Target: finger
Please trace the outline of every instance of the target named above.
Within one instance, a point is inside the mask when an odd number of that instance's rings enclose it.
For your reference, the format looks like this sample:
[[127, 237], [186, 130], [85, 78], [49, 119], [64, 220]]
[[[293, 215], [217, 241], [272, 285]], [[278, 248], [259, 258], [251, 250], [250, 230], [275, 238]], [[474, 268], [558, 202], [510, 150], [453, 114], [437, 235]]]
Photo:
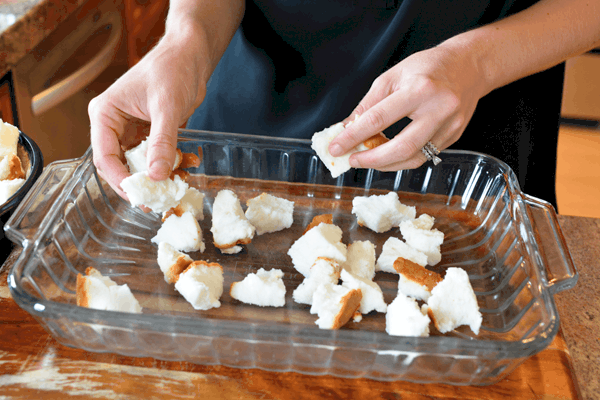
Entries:
[[148, 174], [150, 178], [157, 181], [169, 178], [172, 171], [176, 155], [178, 124], [174, 118], [163, 116], [153, 119], [151, 124], [149, 140], [149, 145], [147, 154], [148, 164]]
[[105, 172], [97, 167], [97, 171], [99, 176], [107, 182], [116, 193], [127, 201], [129, 200], [125, 192], [121, 188], [119, 183], [129, 175], [127, 172], [126, 176], [120, 177], [116, 177], [113, 175], [105, 173]]
[[329, 148], [330, 152], [333, 156], [339, 156], [346, 153], [359, 144], [382, 131], [394, 123], [407, 116], [414, 110], [413, 102], [409, 98], [402, 95], [398, 92], [394, 92], [369, 108], [369, 109], [351, 124], [347, 125], [345, 130], [336, 137], [331, 143]]
[[401, 162], [405, 162], [421, 152], [421, 149], [429, 139], [435, 136], [443, 125], [443, 123], [432, 118], [421, 118], [412, 121], [398, 134], [394, 138], [387, 142], [368, 151], [359, 152], [352, 155], [349, 160], [351, 166], [358, 168], [370, 168], [379, 169], [385, 166]]

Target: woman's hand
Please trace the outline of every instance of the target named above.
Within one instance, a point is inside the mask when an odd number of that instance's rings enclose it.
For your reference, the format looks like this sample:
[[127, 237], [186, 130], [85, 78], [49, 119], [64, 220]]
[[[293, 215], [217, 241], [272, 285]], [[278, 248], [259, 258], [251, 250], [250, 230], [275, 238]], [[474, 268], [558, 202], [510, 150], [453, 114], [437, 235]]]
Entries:
[[122, 179], [130, 175], [124, 164], [123, 150], [137, 144], [149, 134], [148, 167], [150, 178], [157, 180], [167, 179], [174, 163], [177, 138], [177, 129], [191, 114], [204, 98], [204, 86], [200, 81], [197, 64], [192, 54], [182, 41], [164, 39], [155, 48], [103, 93], [91, 101], [88, 108], [91, 124], [91, 141], [94, 152], [93, 159], [99, 173], [122, 197], [127, 198], [119, 186]]
[[405, 117], [409, 117], [412, 121], [390, 141], [371, 150], [351, 155], [350, 162], [353, 167], [368, 168], [389, 171], [416, 168], [428, 160], [420, 150], [429, 140], [440, 150], [446, 148], [459, 139], [474, 112], [478, 100], [487, 93], [485, 80], [474, 58], [467, 51], [463, 52], [456, 48], [448, 48], [443, 45], [413, 54], [377, 78], [364, 98], [346, 121], [354, 120], [356, 115], [362, 116], [349, 126], [331, 143], [329, 148], [332, 155], [336, 156], [343, 155], [353, 147]]

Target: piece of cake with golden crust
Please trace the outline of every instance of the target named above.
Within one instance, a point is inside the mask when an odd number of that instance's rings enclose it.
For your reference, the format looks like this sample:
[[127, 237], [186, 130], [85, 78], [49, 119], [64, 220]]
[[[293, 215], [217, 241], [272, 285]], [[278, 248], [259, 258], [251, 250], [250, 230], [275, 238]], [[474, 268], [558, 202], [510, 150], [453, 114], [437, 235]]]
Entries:
[[242, 246], [250, 243], [255, 233], [255, 228], [247, 219], [241, 206], [239, 199], [235, 193], [227, 188], [219, 191], [213, 202], [212, 219], [212, 224], [211, 231], [213, 235], [213, 243], [223, 254], [233, 254], [238, 253], [242, 250]]
[[174, 214], [170, 216], [163, 222], [156, 235], [150, 240], [157, 245], [162, 242], [168, 243], [177, 250], [185, 252], [205, 251], [205, 244], [201, 228], [197, 220], [191, 212], [184, 212], [181, 217]]
[[431, 294], [424, 308], [435, 325], [438, 330], [442, 333], [448, 332], [462, 325], [468, 325], [473, 332], [477, 335], [482, 323], [482, 316], [479, 310], [477, 299], [470, 282], [467, 272], [461, 268], [451, 267], [447, 269], [443, 280], [432, 289]]
[[329, 153], [329, 146], [332, 140], [345, 130], [344, 122], [340, 122], [313, 134], [311, 147], [316, 153], [319, 158], [329, 170], [334, 179], [350, 169], [349, 157], [354, 153], [371, 149], [388, 141], [387, 137], [381, 132], [366, 140], [355, 147], [342, 156], [334, 157]]
[[127, 285], [119, 285], [107, 276], [103, 276], [98, 270], [92, 267], [88, 267], [84, 274], [77, 274], [76, 293], [76, 303], [78, 306], [102, 310], [117, 311], [133, 313], [142, 313], [141, 308], [139, 303]]
[[180, 273], [184, 271], [193, 261], [191, 257], [188, 255], [175, 249], [172, 245], [166, 242], [159, 242], [157, 256], [157, 260], [159, 267], [163, 273], [166, 283], [175, 283]]
[[384, 272], [397, 273], [397, 272], [394, 268], [394, 262], [400, 257], [411, 261], [423, 266], [427, 264], [427, 256], [423, 253], [413, 248], [401, 240], [395, 237], [389, 237], [382, 247], [382, 251], [378, 258], [375, 266], [375, 270]]
[[431, 291], [438, 283], [442, 281], [442, 277], [438, 273], [429, 270], [423, 266], [406, 259], [399, 257], [393, 264], [394, 268], [399, 274], [398, 290], [404, 294], [417, 300], [427, 301], [431, 295]]
[[317, 258], [322, 257], [331, 259], [339, 263], [346, 262], [347, 247], [342, 241], [342, 230], [337, 226], [332, 224], [322, 223], [317, 226], [309, 230], [293, 243], [288, 252], [289, 255], [296, 270], [305, 276], [309, 276], [311, 268]]
[[313, 296], [312, 305], [310, 311], [311, 314], [317, 314], [318, 318], [315, 322], [321, 329], [339, 329], [343, 326], [354, 316], [355, 312], [359, 309], [362, 297], [361, 289], [352, 289], [339, 285], [323, 284], [318, 287]]
[[387, 305], [384, 300], [383, 293], [379, 285], [370, 279], [356, 276], [345, 270], [341, 270], [341, 274], [342, 286], [352, 289], [361, 289], [362, 298], [358, 310], [361, 314], [367, 314], [373, 311], [385, 313], [387, 309]]
[[213, 308], [221, 307], [220, 298], [223, 292], [223, 285], [224, 279], [222, 266], [218, 263], [202, 261], [194, 261], [179, 275], [174, 288], [197, 310], [207, 310]]

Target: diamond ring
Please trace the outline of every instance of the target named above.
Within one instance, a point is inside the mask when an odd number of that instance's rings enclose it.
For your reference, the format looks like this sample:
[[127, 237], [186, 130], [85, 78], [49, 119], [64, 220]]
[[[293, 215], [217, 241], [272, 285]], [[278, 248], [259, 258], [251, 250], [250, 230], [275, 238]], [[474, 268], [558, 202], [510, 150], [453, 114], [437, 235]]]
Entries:
[[434, 165], [435, 165], [439, 164], [442, 160], [437, 156], [440, 152], [434, 144], [430, 141], [428, 141], [423, 147], [421, 150], [423, 154], [424, 154], [428, 161], [432, 161]]

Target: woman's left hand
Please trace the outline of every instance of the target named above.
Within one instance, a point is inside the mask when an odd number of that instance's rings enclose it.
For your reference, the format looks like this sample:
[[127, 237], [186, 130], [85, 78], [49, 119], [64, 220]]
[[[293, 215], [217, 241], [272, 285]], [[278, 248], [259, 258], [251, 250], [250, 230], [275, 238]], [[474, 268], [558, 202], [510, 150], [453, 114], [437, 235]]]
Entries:
[[358, 168], [371, 168], [388, 171], [416, 168], [428, 160], [420, 149], [430, 140], [440, 151], [458, 140], [465, 129], [474, 112], [477, 103], [487, 92], [485, 75], [478, 65], [477, 60], [468, 52], [455, 47], [449, 48], [442, 45], [413, 54], [377, 78], [366, 95], [345, 122], [354, 120], [356, 115], [362, 116], [347, 127], [330, 145], [330, 153], [335, 156], [343, 155], [355, 146], [405, 117], [409, 117], [412, 121], [390, 141], [371, 150], [353, 154], [350, 158], [351, 166]]

